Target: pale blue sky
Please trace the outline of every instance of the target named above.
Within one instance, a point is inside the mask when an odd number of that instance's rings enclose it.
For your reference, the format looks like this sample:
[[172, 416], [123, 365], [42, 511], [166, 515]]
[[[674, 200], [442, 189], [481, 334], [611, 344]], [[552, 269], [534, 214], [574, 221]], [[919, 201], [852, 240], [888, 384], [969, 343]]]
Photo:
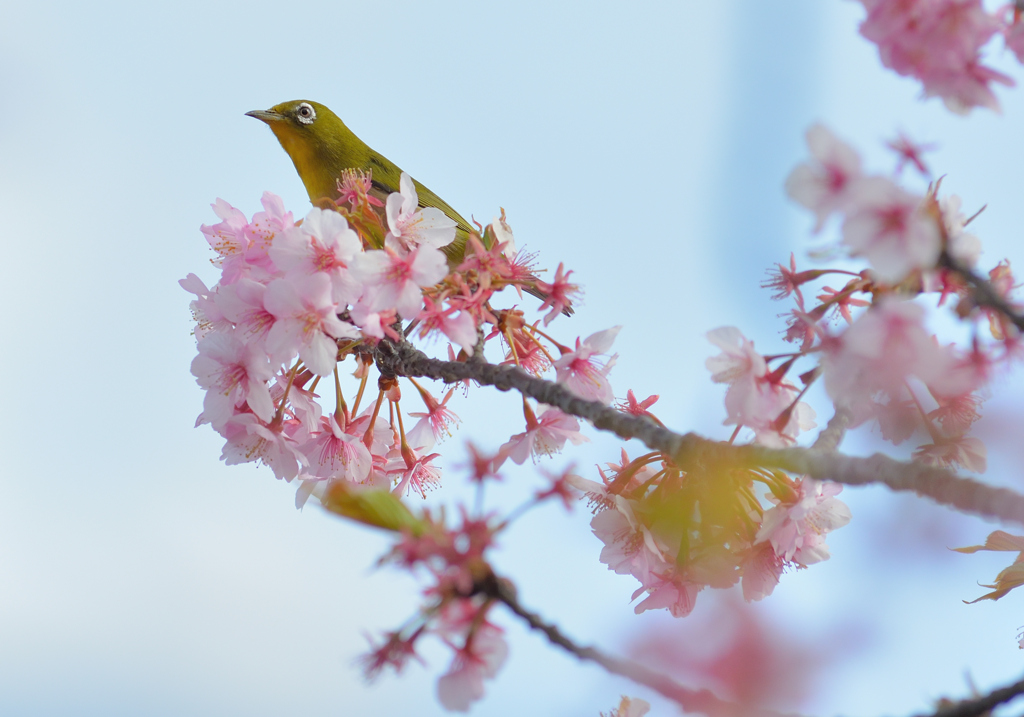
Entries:
[[[820, 119], [861, 148], [878, 172], [891, 166], [880, 144], [899, 129], [942, 145], [931, 161], [968, 208], [990, 204], [978, 224], [986, 265], [1020, 256], [1024, 156], [1022, 92], [1001, 91], [1005, 114], [954, 118], [935, 101], [919, 103], [915, 84], [882, 71], [873, 48], [855, 34], [861, 6], [844, 0], [678, 2], [354, 3], [234, 3], [214, 1], [164, 3], [8, 3], [0, 27], [0, 198], [9, 271], [0, 286], [6, 317], [0, 487], [0, 712], [11, 715], [437, 715], [433, 681], [448, 665], [445, 650], [427, 650], [428, 666], [366, 686], [351, 662], [364, 647], [362, 633], [397, 627], [415, 607], [418, 585], [404, 575], [370, 570], [386, 543], [315, 510], [294, 511], [291, 489], [262, 468], [223, 466], [213, 431], [191, 428], [203, 399], [188, 370], [194, 349], [185, 294], [176, 283], [189, 271], [216, 280], [199, 226], [216, 220], [208, 205], [220, 196], [251, 214], [268, 188], [300, 215], [309, 204], [290, 163], [266, 127], [242, 113], [299, 97], [325, 102], [365, 139], [463, 211], [486, 221], [504, 206], [518, 237], [551, 268], [564, 260], [587, 289], [578, 316], [553, 324], [566, 340], [622, 323], [613, 387], [662, 395], [657, 412], [670, 426], [724, 439], [722, 391], [707, 380], [705, 331], [725, 323], [740, 326], [766, 354], [780, 348], [778, 312], [758, 286], [768, 265], [809, 248], [810, 221], [782, 195], [784, 175], [803, 157], [802, 131]], [[1006, 557], [954, 555], [945, 546], [981, 540], [992, 526], [878, 490], [846, 491], [855, 520], [832, 537], [833, 560], [784, 579], [775, 596], [756, 608], [808, 641], [853, 625], [866, 639], [856, 656], [836, 667], [805, 710], [824, 716], [915, 713], [943, 693], [965, 694], [965, 671], [982, 687], [1010, 680], [1024, 669], [1013, 635], [1024, 619], [1020, 597], [967, 607]], [[620, 651], [637, 630], [669, 628], [664, 615], [632, 616], [632, 581], [605, 570], [582, 507], [567, 519], [555, 508], [529, 515], [507, 535], [496, 562], [519, 582], [521, 598], [580, 638]], [[510, 659], [473, 715], [597, 715], [625, 692], [653, 700], [662, 715], [673, 708], [552, 650], [503, 614], [512, 647]], [[465, 421], [445, 463], [458, 464], [464, 437], [492, 449], [520, 427], [514, 399], [483, 392], [454, 406]], [[992, 425], [992, 479], [1023, 489], [1017, 436]], [[591, 434], [593, 443], [565, 455], [584, 469], [618, 457], [617, 442]], [[525, 468], [491, 497], [494, 506], [513, 506], [538, 480]], [[1007, 414], [1020, 402], [1020, 386], [1006, 381], [987, 411]], [[464, 496], [457, 468], [449, 469], [445, 491]], [[850, 451], [875, 450], [868, 434], [849, 439]], [[1020, 80], [1024, 75], [1006, 56], [994, 58]], [[700, 620], [712, 601], [706, 592], [691, 620]]]

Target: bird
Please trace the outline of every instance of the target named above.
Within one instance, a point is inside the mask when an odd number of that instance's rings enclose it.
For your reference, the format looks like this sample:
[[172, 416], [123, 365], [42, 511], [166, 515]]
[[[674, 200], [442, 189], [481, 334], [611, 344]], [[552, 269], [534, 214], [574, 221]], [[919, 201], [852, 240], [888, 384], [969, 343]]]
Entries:
[[[312, 203], [317, 207], [324, 199], [335, 200], [339, 199], [338, 180], [345, 169], [356, 169], [370, 174], [372, 183], [371, 194], [383, 202], [390, 193], [398, 192], [402, 171], [399, 167], [358, 138], [336, 114], [322, 104], [307, 100], [294, 100], [278, 104], [267, 110], [252, 110], [245, 115], [261, 120], [269, 126], [292, 161]], [[456, 264], [462, 260], [468, 236], [472, 229], [468, 221], [427, 187], [413, 178], [420, 206], [437, 208], [457, 224], [455, 241], [442, 249], [451, 263]]]
[[[346, 169], [355, 169], [371, 175], [371, 194], [381, 201], [386, 201], [387, 196], [399, 190], [402, 169], [361, 140], [337, 115], [324, 105], [310, 100], [291, 100], [275, 105], [269, 109], [248, 111], [244, 113], [267, 124], [291, 159], [313, 205], [320, 206], [327, 200], [334, 201], [339, 199], [338, 179]], [[456, 223], [456, 237], [451, 243], [441, 248], [451, 267], [462, 263], [469, 234], [473, 231], [469, 222], [436, 194], [413, 178], [420, 207], [435, 207]], [[524, 291], [545, 300], [548, 295], [534, 287], [525, 286]], [[572, 315], [572, 309], [566, 306], [562, 313]]]

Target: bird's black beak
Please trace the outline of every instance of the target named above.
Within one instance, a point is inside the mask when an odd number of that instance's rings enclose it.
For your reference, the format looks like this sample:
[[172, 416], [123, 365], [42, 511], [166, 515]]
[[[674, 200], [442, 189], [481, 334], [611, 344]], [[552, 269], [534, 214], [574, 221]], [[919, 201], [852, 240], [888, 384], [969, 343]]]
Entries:
[[245, 113], [246, 116], [250, 116], [269, 124], [275, 122], [284, 120], [286, 118], [283, 114], [270, 110], [254, 110]]

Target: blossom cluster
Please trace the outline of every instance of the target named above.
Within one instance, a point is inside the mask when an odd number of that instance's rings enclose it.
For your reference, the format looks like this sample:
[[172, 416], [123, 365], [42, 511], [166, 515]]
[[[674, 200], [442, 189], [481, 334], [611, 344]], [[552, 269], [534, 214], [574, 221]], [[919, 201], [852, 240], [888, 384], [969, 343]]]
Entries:
[[[632, 599], [644, 598], [633, 608], [637, 614], [653, 609], [667, 609], [674, 617], [685, 617], [693, 610], [698, 593], [707, 587], [727, 589], [741, 582], [744, 598], [751, 602], [771, 595], [785, 568], [802, 568], [830, 557], [824, 536], [850, 521], [849, 508], [835, 497], [842, 487], [805, 478], [794, 480], [782, 472], [736, 467], [705, 473], [683, 472], [657, 451], [631, 460], [623, 449], [621, 463], [608, 463], [608, 472], [601, 471], [602, 483], [570, 475], [567, 481], [583, 493], [593, 507], [592, 531], [605, 544], [599, 559], [618, 574], [630, 574], [640, 582]], [[760, 484], [763, 496], [754, 489]]]
[[915, 77], [922, 82], [924, 97], [939, 96], [951, 111], [964, 114], [976, 106], [999, 110], [999, 103], [991, 88], [993, 82], [1011, 86], [1015, 83], [1007, 76], [983, 64], [981, 50], [997, 34], [1020, 61], [1024, 62], [1024, 30], [1019, 11], [1002, 9], [995, 13], [987, 12], [981, 0], [859, 0], [868, 13], [860, 27], [861, 34], [878, 46], [880, 58], [884, 65], [902, 75]]
[[[858, 152], [822, 125], [814, 125], [806, 135], [812, 158], [794, 168], [785, 184], [790, 197], [814, 213], [817, 231], [833, 217], [839, 216], [840, 245], [854, 258], [864, 257], [871, 268], [858, 272], [841, 269], [798, 270], [792, 257], [789, 266], [779, 265], [765, 285], [775, 290], [775, 299], [791, 297], [796, 305], [789, 313], [785, 339], [800, 346], [797, 352], [763, 357], [735, 327], [714, 330], [707, 337], [724, 352], [708, 361], [713, 380], [729, 384], [726, 396], [727, 422], [752, 429], [757, 442], [772, 446], [794, 441], [811, 412], [798, 399], [819, 377], [834, 404], [848, 413], [852, 426], [876, 420], [885, 439], [899, 445], [921, 431], [928, 436], [916, 449], [915, 458], [927, 464], [962, 467], [979, 473], [986, 469], [985, 446], [968, 432], [978, 418], [984, 390], [997, 367], [1019, 353], [1019, 333], [1003, 313], [976, 304], [964, 274], [975, 271], [981, 251], [980, 240], [966, 229], [973, 219], [962, 215], [958, 196], [939, 197], [939, 182], [922, 194], [905, 188], [894, 177], [864, 172]], [[970, 328], [972, 338], [968, 345], [942, 344], [926, 326], [928, 294]], [[1007, 261], [988, 272], [993, 289], [1009, 304], [1015, 282]], [[823, 287], [813, 303], [804, 296], [810, 283], [830, 275], [848, 279], [842, 288]], [[905, 138], [891, 146], [927, 174], [920, 149]], [[817, 359], [814, 368], [796, 369], [800, 359]], [[830, 323], [839, 316], [849, 328], [838, 332]], [[800, 389], [784, 380], [799, 370]]]
[[[547, 337], [537, 321], [530, 325], [520, 309], [494, 310], [489, 299], [508, 285], [543, 297], [544, 324], [569, 311], [579, 292], [561, 266], [550, 284], [534, 275], [529, 255], [514, 252], [514, 238], [503, 216], [470, 236], [458, 237], [456, 223], [435, 208], [419, 208], [414, 182], [403, 173], [400, 190], [381, 202], [370, 194], [370, 176], [348, 171], [339, 181], [340, 198], [334, 207], [314, 208], [298, 222], [273, 193], [263, 194], [263, 210], [250, 218], [221, 199], [212, 206], [221, 222], [202, 228], [222, 275], [212, 288], [192, 273], [180, 285], [196, 296], [192, 303], [198, 352], [191, 370], [206, 394], [197, 425], [209, 424], [227, 440], [221, 457], [228, 465], [260, 460], [279, 478], [301, 480], [296, 502], [301, 505], [311, 494], [321, 498], [334, 481], [421, 494], [438, 483], [440, 475], [432, 448], [459, 420], [447, 406], [452, 389], [440, 401], [416, 381], [407, 378], [427, 410], [407, 414], [418, 422], [407, 431], [399, 403], [403, 394], [398, 377], [380, 376], [375, 399], [363, 402], [378, 341], [403, 342], [412, 331], [419, 339], [442, 335], [459, 349], [448, 348], [450, 359], [468, 360], [493, 339], [505, 343], [507, 360], [537, 374], [554, 369], [557, 381], [582, 397], [612, 402], [607, 376], [615, 358], [605, 356], [618, 329], [598, 333], [570, 349]], [[523, 405], [528, 430], [511, 438], [499, 457], [517, 462], [558, 451], [566, 440], [583, 441], [577, 420], [552, 407]], [[344, 396], [337, 366], [351, 357], [359, 388], [351, 405]], [[324, 378], [333, 381], [334, 410], [325, 410], [317, 390]]]

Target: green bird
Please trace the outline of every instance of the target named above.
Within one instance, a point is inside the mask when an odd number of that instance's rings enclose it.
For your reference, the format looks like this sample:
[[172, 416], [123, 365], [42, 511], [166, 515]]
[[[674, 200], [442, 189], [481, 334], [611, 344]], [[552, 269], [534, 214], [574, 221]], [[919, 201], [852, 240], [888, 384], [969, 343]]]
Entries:
[[[245, 114], [262, 121], [269, 126], [292, 161], [315, 207], [324, 199], [336, 200], [340, 197], [337, 181], [345, 169], [355, 169], [370, 173], [372, 184], [371, 194], [384, 203], [391, 193], [398, 192], [402, 171], [399, 167], [358, 138], [335, 113], [322, 104], [306, 100], [294, 100], [278, 104], [267, 110], [254, 110]], [[420, 207], [434, 207], [457, 223], [455, 240], [441, 248], [452, 268], [457, 266], [463, 261], [468, 236], [473, 231], [469, 223], [449, 205], [424, 185], [413, 179]], [[548, 295], [534, 286], [522, 286], [524, 291], [544, 301]], [[561, 311], [568, 316], [573, 313], [572, 307], [567, 306]]]
[[[383, 202], [390, 193], [398, 192], [402, 169], [358, 138], [335, 113], [320, 103], [304, 100], [293, 100], [276, 105], [268, 110], [256, 110], [245, 113], [264, 122], [269, 126], [292, 161], [314, 206], [322, 199], [338, 200], [337, 180], [345, 169], [356, 169], [371, 173], [372, 183], [371, 194]], [[469, 222], [427, 187], [414, 179], [419, 207], [435, 207], [457, 223], [455, 241], [442, 248], [451, 265], [456, 265], [462, 261], [468, 236], [472, 230]]]

